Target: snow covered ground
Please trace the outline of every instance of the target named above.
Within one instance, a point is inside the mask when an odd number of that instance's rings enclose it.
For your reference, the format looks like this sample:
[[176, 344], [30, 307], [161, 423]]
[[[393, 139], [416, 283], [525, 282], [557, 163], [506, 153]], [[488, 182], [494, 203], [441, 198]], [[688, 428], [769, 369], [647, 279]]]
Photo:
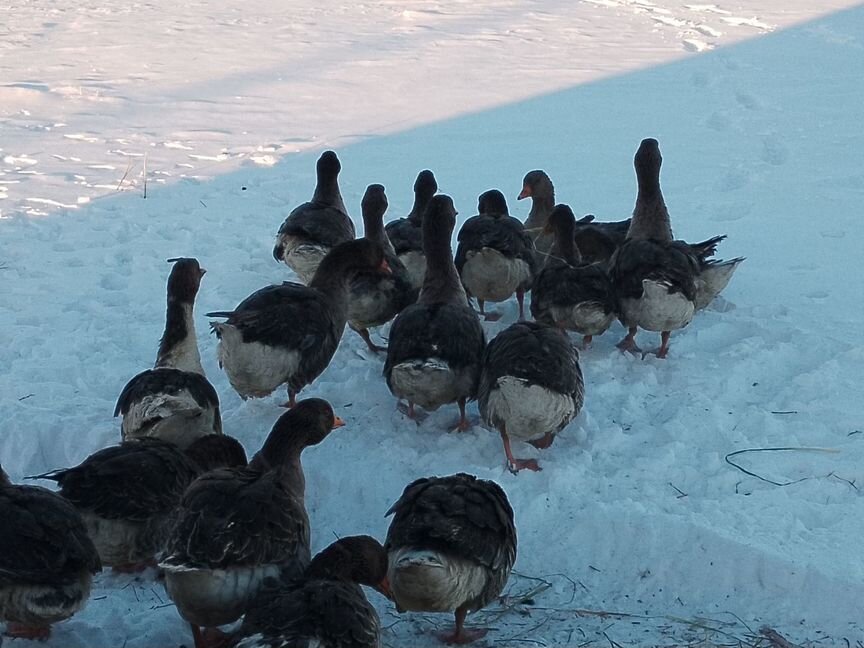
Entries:
[[[642, 137], [658, 137], [664, 155], [663, 186], [678, 237], [695, 240], [726, 232], [721, 255], [748, 257], [722, 298], [673, 339], [669, 361], [639, 360], [616, 352], [619, 325], [582, 355], [587, 391], [585, 410], [541, 457], [543, 473], [506, 473], [498, 435], [479, 426], [465, 434], [447, 434], [456, 408], [442, 408], [418, 427], [400, 415], [380, 375], [382, 360], [369, 357], [359, 337], [348, 331], [331, 367], [304, 395], [327, 397], [350, 425], [304, 455], [315, 550], [341, 535], [365, 532], [384, 538], [387, 509], [410, 479], [464, 470], [502, 483], [516, 511], [520, 552], [507, 600], [474, 618], [494, 628], [485, 642], [495, 646], [768, 645], [749, 638], [765, 623], [801, 645], [840, 646], [863, 641], [864, 536], [864, 402], [860, 376], [864, 286], [860, 279], [864, 185], [864, 7], [847, 0], [690, 4], [674, 0], [489, 0], [389, 1], [337, 4], [302, 2], [59, 2], [6, 2], [0, 27], [0, 240], [0, 460], [13, 479], [74, 463], [120, 437], [113, 402], [129, 376], [152, 364], [163, 322], [167, 257], [196, 256], [208, 270], [198, 302], [198, 332], [206, 371], [221, 395], [226, 430], [254, 452], [275, 420], [283, 394], [243, 404], [217, 366], [203, 311], [230, 308], [253, 290], [291, 276], [269, 256], [275, 231], [290, 208], [311, 196], [317, 154], [335, 147], [343, 161], [342, 194], [359, 223], [359, 199], [369, 182], [386, 184], [392, 219], [407, 214], [416, 171], [430, 167], [465, 219], [474, 213], [477, 194], [493, 186], [503, 190], [520, 218], [529, 207], [515, 201], [525, 171], [544, 167], [557, 185], [558, 199], [606, 221], [628, 216], [636, 194], [631, 158]], [[69, 648], [191, 646], [191, 637], [157, 581], [104, 573], [85, 612], [58, 626], [50, 644]], [[391, 605], [371, 592], [383, 620], [385, 646], [434, 646], [429, 630], [452, 622], [445, 616], [396, 615]], [[778, 485], [749, 476], [723, 460], [736, 450], [779, 447], [799, 450], [741, 453], [731, 460]], [[516, 304], [507, 303], [503, 322], [488, 325], [489, 337], [515, 319]]]

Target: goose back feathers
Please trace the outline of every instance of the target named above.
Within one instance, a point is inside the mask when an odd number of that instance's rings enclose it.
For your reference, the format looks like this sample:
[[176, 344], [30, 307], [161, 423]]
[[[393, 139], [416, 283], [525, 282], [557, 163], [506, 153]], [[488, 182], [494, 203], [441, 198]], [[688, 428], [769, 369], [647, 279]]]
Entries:
[[317, 181], [312, 200], [295, 208], [279, 228], [273, 254], [276, 261], [283, 261], [296, 272], [303, 283], [308, 283], [313, 277], [318, 266], [330, 249], [339, 244], [356, 238], [354, 226], [347, 213], [338, 185], [338, 175], [341, 170], [341, 165], [334, 151], [324, 151], [316, 164]]

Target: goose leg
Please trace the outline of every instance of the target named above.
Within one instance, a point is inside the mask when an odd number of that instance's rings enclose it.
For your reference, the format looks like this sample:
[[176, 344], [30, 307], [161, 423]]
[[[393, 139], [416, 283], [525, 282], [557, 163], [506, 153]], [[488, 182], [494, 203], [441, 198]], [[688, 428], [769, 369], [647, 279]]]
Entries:
[[368, 329], [363, 328], [357, 331], [360, 336], [365, 342], [370, 351], [374, 353], [381, 352], [386, 352], [387, 348], [382, 346], [376, 345], [372, 342]]
[[524, 290], [516, 290], [516, 296], [519, 309], [519, 313], [518, 317], [519, 321], [525, 321], [524, 312]]
[[500, 431], [508, 464], [508, 468], [513, 474], [517, 474], [519, 470], [526, 469], [534, 471], [538, 471], [542, 470], [536, 459], [528, 459], [524, 460], [514, 458], [511, 449], [509, 437], [506, 432], [506, 427], [502, 424]]
[[501, 314], [496, 312], [491, 312], [487, 313], [485, 310], [485, 301], [478, 298], [479, 312], [483, 317], [485, 321], [496, 321], [501, 318]]
[[[664, 359], [668, 356], [669, 346], [670, 331], [661, 332], [661, 344], [660, 348], [652, 352], [657, 358]], [[642, 356], [647, 355], [647, 353]]]
[[592, 335], [586, 335], [584, 336], [583, 337], [583, 342], [582, 346], [583, 350], [588, 349], [592, 341], [593, 337]]
[[471, 426], [467, 418], [465, 409], [466, 407], [466, 398], [462, 398], [457, 401], [460, 411], [460, 418], [456, 426], [456, 430], [462, 432], [469, 430]]
[[453, 632], [449, 633], [442, 633], [438, 634], [439, 639], [445, 643], [450, 644], [467, 644], [477, 640], [485, 636], [488, 632], [489, 628], [478, 628], [468, 629], [464, 628], [464, 623], [467, 612], [467, 607], [461, 606], [455, 612], [455, 627]]
[[5, 635], [13, 638], [17, 638], [42, 641], [50, 638], [51, 630], [50, 626], [31, 626], [24, 624], [12, 622], [8, 622]]
[[297, 392], [289, 388], [288, 389], [289, 398], [287, 402], [282, 404], [281, 407], [289, 409], [296, 407], [296, 396]]
[[407, 406], [401, 403], [401, 402], [397, 404], [397, 410], [403, 413], [416, 423], [418, 426], [429, 415], [427, 414], [416, 410], [414, 403], [409, 401]]
[[641, 350], [636, 343], [635, 338], [637, 331], [637, 327], [630, 327], [627, 336], [620, 341], [617, 346], [620, 350], [636, 354], [641, 352]]

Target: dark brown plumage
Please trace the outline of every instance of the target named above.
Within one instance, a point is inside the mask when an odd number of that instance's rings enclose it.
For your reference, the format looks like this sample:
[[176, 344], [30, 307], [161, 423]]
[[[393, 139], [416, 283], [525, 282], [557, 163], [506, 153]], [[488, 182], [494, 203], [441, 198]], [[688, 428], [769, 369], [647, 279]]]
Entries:
[[384, 187], [379, 184], [368, 185], [362, 201], [362, 208], [364, 224], [364, 238], [381, 246], [388, 266], [386, 271], [377, 269], [358, 272], [350, 283], [348, 318], [348, 325], [359, 334], [372, 352], [385, 351], [386, 348], [375, 345], [370, 338], [368, 328], [382, 325], [389, 321], [405, 308], [416, 301], [420, 291], [412, 286], [410, 277], [406, 268], [396, 254], [384, 228], [383, 217], [388, 205]]
[[303, 283], [310, 281], [324, 256], [335, 246], [355, 238], [354, 225], [347, 213], [338, 185], [338, 175], [341, 170], [341, 165], [334, 151], [324, 151], [316, 164], [317, 181], [312, 200], [297, 207], [291, 212], [279, 229], [272, 256], [278, 261], [283, 261], [297, 273]]
[[385, 227], [385, 231], [391, 242], [397, 255], [406, 267], [409, 273], [413, 287], [418, 288], [422, 286], [426, 262], [422, 244], [422, 220], [429, 203], [439, 188], [431, 170], [423, 170], [418, 174], [413, 187], [415, 196], [412, 208], [408, 216], [389, 222]]
[[575, 218], [571, 209], [564, 204], [556, 206], [548, 221], [546, 229], [554, 234], [554, 244], [546, 265], [537, 275], [532, 289], [531, 312], [535, 320], [566, 330], [574, 330], [583, 335], [583, 346], [587, 347], [593, 337], [606, 331], [614, 319], [617, 308], [614, 289], [607, 273], [600, 263], [584, 263], [574, 239]]
[[475, 397], [481, 357], [485, 344], [485, 334], [475, 312], [469, 305], [454, 265], [450, 241], [455, 224], [456, 212], [450, 196], [438, 195], [433, 198], [423, 222], [423, 243], [427, 261], [427, 269], [418, 303], [408, 307], [397, 316], [391, 328], [384, 372], [388, 386], [393, 394], [408, 401], [408, 416], [413, 417], [415, 403], [432, 410], [446, 403], [457, 402], [460, 408], [459, 430], [470, 427], [465, 414], [465, 402]]
[[[451, 476], [422, 478], [408, 485], [399, 499], [386, 514], [394, 515], [385, 542], [389, 562], [388, 576], [397, 609], [455, 611], [456, 629], [446, 640], [460, 643], [484, 634], [466, 630], [463, 626], [466, 613], [483, 608], [501, 593], [516, 559], [517, 541], [513, 513], [504, 490], [494, 482], [459, 473]], [[443, 594], [436, 599], [435, 592]]]
[[198, 349], [193, 316], [194, 302], [205, 271], [194, 258], [171, 259], [174, 264], [167, 283], [166, 325], [160, 343], [155, 366], [136, 375], [125, 385], [119, 396], [115, 407], [114, 416], [122, 415], [121, 432], [124, 440], [146, 437], [160, 438], [184, 447], [200, 436], [222, 433], [221, 416], [218, 395], [203, 373]]
[[234, 388], [243, 398], [267, 396], [282, 384], [288, 384], [289, 406], [293, 405], [296, 393], [320, 375], [329, 364], [336, 351], [348, 318], [350, 283], [361, 272], [377, 270], [387, 272], [383, 248], [376, 243], [363, 238], [336, 245], [324, 258], [308, 286], [289, 282], [260, 289], [245, 299], [232, 311], [210, 312], [207, 316], [228, 318], [224, 323], [212, 322], [211, 326], [219, 339], [219, 360]]
[[173, 444], [156, 439], [144, 439], [127, 442], [95, 452], [77, 466], [44, 474], [38, 477], [55, 481], [60, 485], [60, 494], [72, 503], [81, 514], [103, 562], [119, 571], [136, 571], [145, 568], [163, 548], [174, 522], [180, 500], [187, 487], [201, 472], [221, 466], [246, 466], [246, 457], [242, 447], [235, 439], [221, 435], [208, 435], [197, 440], [184, 451]]
[[309, 522], [304, 502], [306, 484], [299, 456], [306, 447], [320, 443], [333, 428], [343, 424], [326, 401], [308, 398], [281, 416], [247, 468], [219, 469], [206, 473], [193, 482], [183, 496], [177, 522], [167, 543], [167, 555], [160, 565], [166, 570], [166, 586], [179, 611], [193, 626], [217, 626], [237, 620], [266, 578], [281, 575], [290, 578], [299, 575], [309, 562]]
[[584, 398], [584, 383], [578, 354], [562, 331], [545, 324], [530, 322], [517, 322], [501, 332], [488, 344], [483, 357], [483, 365], [478, 392], [478, 405], [484, 421], [498, 430], [502, 438], [509, 469], [514, 473], [524, 468], [540, 470], [536, 459], [514, 459], [510, 445], [511, 436], [522, 440], [544, 449], [552, 444], [555, 437], [581, 410]]
[[7, 635], [31, 638], [48, 638], [51, 624], [68, 618], [83, 607], [88, 598], [93, 574], [102, 569], [97, 551], [87, 534], [83, 521], [73, 506], [60, 496], [40, 487], [13, 485], [0, 467], [0, 552], [0, 590], [4, 591], [0, 603], [0, 619], [7, 621]]
[[247, 610], [239, 635], [247, 638], [238, 644], [238, 648], [256, 648], [294, 646], [298, 648], [316, 640], [321, 648], [377, 648], [379, 644], [380, 626], [377, 614], [358, 585], [368, 585], [389, 596], [387, 581], [387, 555], [380, 543], [368, 536], [352, 536], [338, 540], [315, 556], [302, 577], [292, 581], [272, 579], [263, 586]]

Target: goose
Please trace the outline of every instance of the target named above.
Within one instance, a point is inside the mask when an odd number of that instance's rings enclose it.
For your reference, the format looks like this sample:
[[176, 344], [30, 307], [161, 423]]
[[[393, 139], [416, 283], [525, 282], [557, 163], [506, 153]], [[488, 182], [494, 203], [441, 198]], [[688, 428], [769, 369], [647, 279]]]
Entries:
[[183, 495], [176, 523], [168, 539], [166, 556], [159, 564], [165, 571], [167, 591], [182, 617], [191, 624], [196, 648], [200, 648], [219, 639], [220, 632], [200, 630], [233, 622], [241, 616], [265, 579], [269, 577], [293, 577], [301, 575], [310, 560], [310, 527], [304, 502], [305, 480], [300, 459], [303, 450], [324, 440], [332, 430], [345, 424], [322, 399], [307, 399], [300, 402], [277, 420], [261, 449], [255, 455], [247, 467], [217, 469], [201, 475], [191, 484]]
[[641, 351], [634, 341], [638, 328], [661, 332], [661, 347], [655, 352], [658, 358], [667, 358], [670, 333], [689, 324], [699, 304], [707, 305], [728, 282], [743, 257], [725, 261], [709, 261], [717, 246], [726, 236], [717, 236], [695, 245], [673, 239], [670, 219], [661, 190], [659, 179], [662, 160], [657, 139], [647, 138], [641, 142], [634, 158], [638, 187], [637, 199], [626, 241], [616, 252], [611, 261], [610, 275], [619, 298], [621, 322], [628, 328], [628, 335], [618, 344], [621, 349], [637, 353]]
[[578, 415], [584, 401], [584, 385], [578, 354], [566, 337], [553, 327], [535, 322], [517, 322], [499, 333], [488, 345], [484, 354], [478, 394], [478, 402], [481, 415], [485, 422], [499, 431], [502, 439], [509, 469], [515, 474], [522, 469], [537, 471], [540, 467], [535, 459], [516, 459], [511, 452], [510, 438], [523, 440], [541, 449], [548, 448], [554, 440], [556, 434]]
[[566, 330], [573, 330], [583, 335], [583, 348], [588, 348], [594, 336], [599, 335], [608, 329], [615, 317], [617, 308], [614, 289], [607, 273], [599, 262], [591, 264], [583, 262], [574, 238], [575, 218], [571, 209], [564, 204], [556, 206], [547, 223], [546, 230], [554, 234], [554, 244], [546, 265], [536, 277], [531, 294], [531, 312], [535, 320]]
[[[532, 206], [524, 225], [534, 238], [536, 247], [540, 254], [539, 265], [543, 265], [554, 243], [553, 235], [544, 229], [555, 207], [555, 192], [553, 183], [546, 172], [538, 169], [528, 172], [523, 179], [523, 187], [517, 199], [532, 198]], [[587, 263], [608, 262], [615, 250], [623, 243], [630, 224], [630, 219], [608, 222], [596, 221], [595, 216], [588, 214], [575, 222], [574, 236], [583, 258]]]
[[282, 384], [287, 384], [289, 398], [287, 406], [293, 408], [298, 392], [317, 378], [329, 364], [336, 351], [348, 318], [350, 284], [359, 273], [371, 271], [389, 272], [383, 249], [376, 243], [363, 238], [336, 245], [322, 261], [308, 286], [289, 282], [262, 288], [243, 300], [234, 310], [210, 312], [207, 316], [225, 318], [225, 323], [211, 322], [211, 326], [219, 340], [218, 359], [232, 386], [243, 399], [266, 397]]
[[176, 258], [168, 280], [166, 322], [158, 350], [155, 368], [137, 374], [124, 387], [117, 400], [114, 416], [122, 415], [121, 432], [124, 440], [146, 437], [154, 437], [169, 441], [183, 448], [198, 438], [210, 434], [221, 434], [222, 426], [218, 395], [204, 374], [198, 349], [193, 316], [193, 310], [201, 279], [206, 272], [195, 258]]
[[417, 304], [408, 307], [397, 316], [391, 327], [384, 373], [390, 391], [398, 398], [408, 400], [406, 414], [415, 419], [414, 404], [433, 410], [446, 403], [457, 402], [460, 408], [459, 431], [470, 428], [465, 412], [466, 401], [475, 397], [481, 357], [485, 346], [485, 334], [475, 312], [469, 305], [454, 265], [450, 242], [455, 223], [456, 212], [451, 198], [443, 194], [433, 197], [423, 221], [423, 247], [427, 262], [427, 270]]
[[274, 258], [287, 264], [297, 275], [302, 283], [309, 283], [322, 260], [334, 246], [355, 238], [354, 225], [347, 213], [338, 185], [338, 175], [341, 170], [341, 164], [335, 152], [328, 150], [321, 154], [316, 164], [317, 182], [311, 202], [302, 203], [292, 211], [278, 230], [276, 243], [273, 250]]
[[184, 450], [169, 442], [151, 438], [129, 441], [97, 451], [75, 467], [53, 471], [37, 477], [58, 482], [61, 495], [73, 504], [81, 515], [89, 535], [97, 549], [103, 566], [110, 566], [115, 572], [134, 573], [156, 564], [155, 556], [162, 550], [172, 527], [181, 497], [193, 480], [203, 472], [219, 467], [246, 466], [246, 455], [239, 441], [228, 436], [211, 434], [197, 439]]
[[387, 350], [372, 342], [368, 328], [382, 325], [388, 322], [406, 307], [416, 301], [419, 291], [412, 286], [407, 270], [396, 255], [383, 226], [383, 217], [388, 205], [384, 187], [379, 184], [368, 185], [362, 201], [362, 209], [364, 224], [364, 238], [373, 242], [382, 247], [390, 272], [383, 272], [376, 270], [361, 272], [351, 281], [348, 314], [348, 325], [358, 333], [373, 353]]
[[481, 315], [487, 320], [494, 321], [500, 318], [500, 314], [485, 312], [484, 301], [502, 302], [515, 293], [519, 307], [519, 318], [524, 319], [524, 294], [531, 286], [536, 266], [534, 244], [521, 222], [510, 216], [504, 195], [499, 190], [490, 190], [480, 195], [478, 202], [478, 215], [469, 218], [463, 225], [457, 237], [458, 245], [455, 257], [455, 265], [468, 294], [477, 299]]
[[7, 623], [5, 634], [13, 638], [44, 640], [50, 636], [52, 624], [69, 618], [85, 606], [91, 590], [92, 575], [101, 570], [99, 556], [76, 509], [61, 496], [41, 487], [13, 485], [0, 465], [0, 517], [4, 521], [0, 528], [0, 619]]
[[696, 283], [695, 308], [702, 311], [727, 286], [733, 274], [744, 258], [738, 257], [728, 260], [717, 260], [709, 258], [715, 254], [717, 245], [725, 239], [726, 235], [716, 236], [700, 243], [689, 244], [679, 240], [674, 240], [669, 213], [661, 190], [659, 177], [662, 160], [657, 139], [646, 138], [641, 143], [634, 160], [638, 185], [638, 194], [630, 227], [627, 233], [627, 240], [639, 240], [650, 239], [674, 244], [684, 252], [696, 258], [699, 268]]
[[272, 579], [266, 582], [248, 607], [238, 635], [246, 638], [237, 643], [237, 648], [280, 648], [286, 646], [317, 646], [321, 648], [378, 648], [380, 644], [380, 622], [374, 607], [370, 605], [359, 585], [372, 587], [386, 596], [391, 596], [387, 579], [387, 555], [382, 545], [371, 536], [350, 536], [339, 539], [314, 557], [301, 578], [291, 581]]
[[508, 579], [516, 557], [517, 539], [513, 511], [503, 489], [494, 482], [463, 473], [448, 476], [421, 478], [408, 485], [386, 515], [393, 515], [384, 545], [388, 555], [388, 582], [398, 611], [454, 612], [455, 626], [452, 632], [440, 634], [438, 638], [447, 643], [469, 643], [486, 635], [488, 628], [465, 628], [467, 613], [481, 609], [500, 595]]
[[415, 181], [413, 188], [415, 196], [413, 206], [407, 217], [395, 220], [387, 223], [385, 230], [399, 258], [408, 271], [412, 286], [418, 289], [422, 287], [426, 268], [426, 261], [422, 244], [422, 224], [423, 216], [432, 198], [439, 189], [433, 172], [427, 169], [420, 172]]

